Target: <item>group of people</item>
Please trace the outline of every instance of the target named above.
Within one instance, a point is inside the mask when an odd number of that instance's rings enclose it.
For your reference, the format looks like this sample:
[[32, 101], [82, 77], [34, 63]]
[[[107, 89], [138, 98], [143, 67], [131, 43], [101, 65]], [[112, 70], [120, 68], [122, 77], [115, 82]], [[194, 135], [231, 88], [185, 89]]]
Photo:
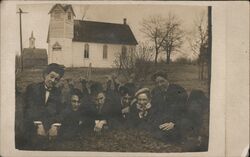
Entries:
[[25, 137], [27, 137], [27, 141], [33, 145], [37, 142], [40, 143], [42, 138], [52, 140], [57, 139], [72, 139], [87, 135], [91, 132], [100, 134], [105, 131], [113, 129], [119, 129], [121, 130], [129, 128], [139, 129], [149, 132], [153, 137], [166, 143], [180, 143], [184, 141], [194, 141], [195, 145], [201, 146], [203, 140], [207, 141], [207, 135], [201, 132], [204, 124], [204, 113], [208, 112], [209, 100], [201, 90], [194, 90], [188, 95], [186, 90], [179, 85], [169, 83], [167, 75], [164, 71], [159, 71], [152, 75], [152, 80], [156, 83], [153, 89], [142, 87], [138, 87], [135, 83], [131, 81], [124, 84], [119, 83], [115, 78], [109, 78], [104, 84], [102, 83], [91, 81], [91, 83], [85, 79], [81, 79], [82, 86], [80, 90], [70, 83], [66, 98], [62, 91], [63, 86], [57, 86], [64, 74], [64, 68], [56, 63], [52, 63], [47, 66], [43, 73], [44, 82], [31, 84], [27, 87], [24, 98], [24, 119]]

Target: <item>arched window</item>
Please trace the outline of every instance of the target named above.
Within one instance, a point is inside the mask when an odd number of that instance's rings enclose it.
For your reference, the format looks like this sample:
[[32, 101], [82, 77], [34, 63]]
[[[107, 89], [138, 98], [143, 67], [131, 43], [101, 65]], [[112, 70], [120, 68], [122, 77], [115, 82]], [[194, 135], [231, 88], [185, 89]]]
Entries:
[[122, 53], [121, 54], [122, 58], [125, 58], [127, 55], [127, 47], [126, 46], [122, 46]]
[[89, 58], [89, 46], [90, 45], [86, 44], [84, 46], [84, 58]]
[[108, 57], [108, 49], [107, 45], [104, 45], [103, 48], [103, 59], [107, 59]]
[[52, 46], [52, 50], [55, 51], [61, 51], [62, 49], [61, 45], [57, 42]]

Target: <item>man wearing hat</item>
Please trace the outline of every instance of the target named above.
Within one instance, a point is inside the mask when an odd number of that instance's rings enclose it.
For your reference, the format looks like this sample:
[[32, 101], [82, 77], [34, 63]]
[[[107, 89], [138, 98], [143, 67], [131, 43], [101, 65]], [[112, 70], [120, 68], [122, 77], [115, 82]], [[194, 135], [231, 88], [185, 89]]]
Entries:
[[39, 137], [39, 138], [44, 137], [55, 137], [57, 134], [58, 126], [61, 124], [58, 124], [58, 116], [61, 109], [61, 94], [60, 90], [56, 87], [56, 83], [57, 84], [64, 74], [64, 67], [55, 63], [53, 63], [48, 65], [46, 69], [43, 72], [43, 82], [31, 84], [27, 87], [24, 100], [25, 104], [24, 109], [24, 117], [25, 133], [29, 144], [34, 138]]
[[179, 85], [175, 84], [170, 84], [168, 80], [168, 78], [166, 72], [162, 71], [158, 71], [152, 76], [152, 80], [156, 83], [155, 87], [152, 91], [152, 102], [158, 109], [158, 113], [156, 117], [156, 121], [157, 120], [159, 124], [159, 128], [164, 132], [165, 139], [169, 141], [176, 142], [180, 142], [181, 138], [179, 133], [180, 129], [179, 123], [186, 113], [185, 108], [186, 103], [188, 95], [185, 89]]

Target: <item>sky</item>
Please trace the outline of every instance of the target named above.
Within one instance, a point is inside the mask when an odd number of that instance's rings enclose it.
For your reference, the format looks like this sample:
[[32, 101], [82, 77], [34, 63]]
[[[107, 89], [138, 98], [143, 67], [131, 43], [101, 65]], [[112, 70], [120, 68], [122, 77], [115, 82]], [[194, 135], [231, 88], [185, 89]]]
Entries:
[[[164, 5], [132, 4], [103, 4], [99, 5], [95, 4], [85, 5], [81, 4], [79, 5], [73, 4], [73, 8], [76, 15], [75, 19], [82, 19], [83, 14], [85, 20], [105, 22], [116, 23], [123, 23], [123, 18], [127, 18], [127, 22], [135, 36], [138, 42], [143, 42], [148, 40], [142, 32], [140, 31], [141, 27], [142, 20], [150, 16], [159, 15], [163, 17], [167, 16], [169, 12], [173, 13], [176, 16], [182, 21], [182, 27], [185, 31], [189, 31], [193, 29], [194, 23], [195, 18], [201, 14], [207, 11], [207, 7], [201, 6], [190, 6]], [[32, 30], [36, 39], [36, 48], [47, 48], [48, 46], [46, 42], [50, 17], [49, 10], [52, 8], [53, 4], [23, 4], [21, 5], [17, 5], [16, 9], [21, 8], [24, 12], [28, 12], [27, 14], [23, 14], [22, 18], [23, 48], [29, 47], [29, 38]], [[193, 54], [189, 48], [188, 44], [185, 40], [182, 50], [182, 54], [191, 58], [193, 57]], [[16, 29], [13, 33], [17, 34], [18, 38], [16, 39], [19, 44], [19, 16], [20, 15], [16, 14]], [[20, 45], [16, 44], [16, 52], [20, 52]], [[173, 58], [180, 56], [180, 54], [176, 54]]]

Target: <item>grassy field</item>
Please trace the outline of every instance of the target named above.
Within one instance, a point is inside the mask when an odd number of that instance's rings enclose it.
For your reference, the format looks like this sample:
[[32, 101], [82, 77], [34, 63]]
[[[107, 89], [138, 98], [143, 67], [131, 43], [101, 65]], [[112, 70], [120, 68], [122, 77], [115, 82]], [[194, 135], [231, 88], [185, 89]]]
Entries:
[[[65, 141], [62, 143], [52, 144], [48, 146], [45, 150], [59, 150], [92, 151], [104, 151], [135, 152], [176, 152], [185, 151], [185, 146], [175, 145], [167, 145], [150, 137], [145, 134], [138, 132], [134, 130], [123, 130], [121, 131], [113, 131], [105, 133], [102, 137], [91, 134], [90, 136], [81, 138], [76, 141], [74, 140]], [[197, 66], [193, 65], [186, 65], [176, 64], [168, 65], [162, 64], [164, 65], [159, 65], [150, 69], [147, 77], [142, 80], [135, 80], [138, 85], [146, 87], [151, 88], [153, 87], [153, 83], [150, 79], [151, 75], [157, 70], [161, 69], [167, 71], [170, 82], [179, 84], [185, 88], [189, 94], [192, 89], [199, 89], [203, 91], [208, 95], [208, 81], [200, 81], [198, 78], [198, 70]], [[35, 82], [39, 82], [43, 80], [42, 75], [42, 69], [29, 69], [17, 74], [16, 77], [16, 84], [19, 91], [23, 93], [28, 84]], [[64, 80], [69, 78], [74, 80], [76, 87], [80, 87], [79, 78], [84, 76], [86, 72], [86, 68], [67, 68], [65, 72]], [[21, 101], [22, 97], [20, 93], [20, 95], [16, 97], [16, 134], [18, 137], [18, 132], [23, 129], [20, 122], [22, 119], [22, 105]], [[93, 68], [92, 71], [92, 80], [98, 81], [102, 82], [105, 75], [109, 75], [115, 72], [115, 69], [97, 69]], [[124, 79], [121, 79], [121, 83], [125, 81]]]

